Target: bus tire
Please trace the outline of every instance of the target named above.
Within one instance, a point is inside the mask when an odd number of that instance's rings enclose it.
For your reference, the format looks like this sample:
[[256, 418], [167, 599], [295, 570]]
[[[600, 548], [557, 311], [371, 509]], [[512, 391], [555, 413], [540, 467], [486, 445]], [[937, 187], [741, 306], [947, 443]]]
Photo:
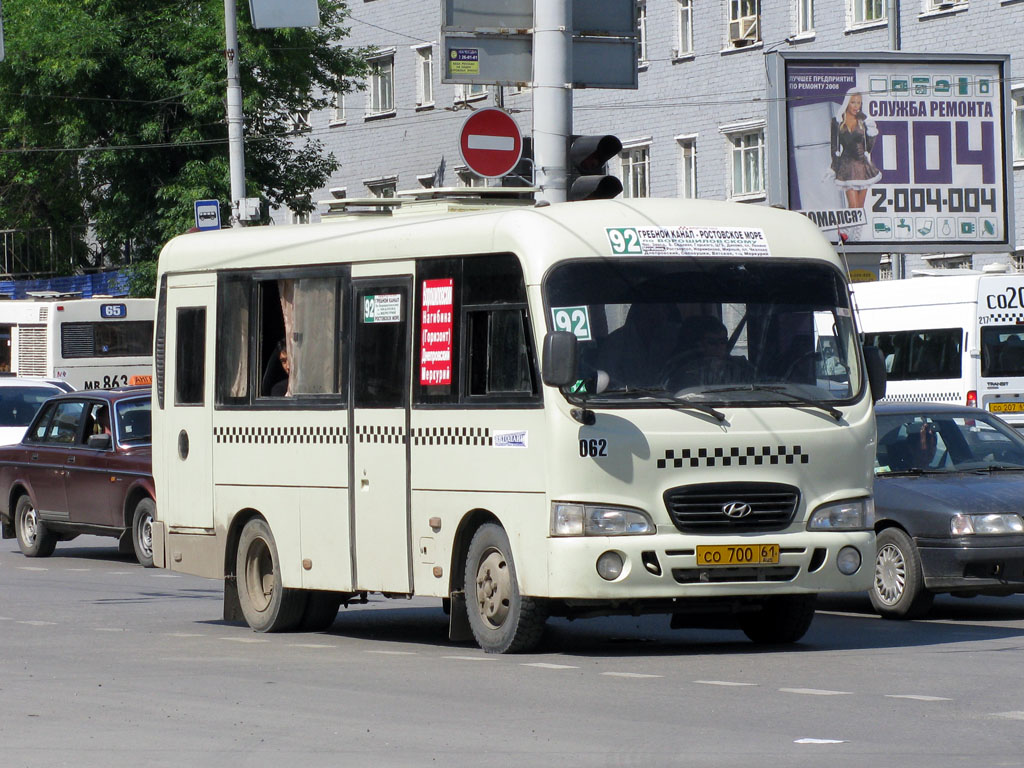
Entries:
[[306, 604], [307, 595], [303, 590], [283, 589], [280, 562], [275, 541], [268, 524], [263, 519], [255, 518], [245, 524], [240, 537], [236, 559], [236, 578], [239, 601], [244, 618], [251, 628], [258, 632], [280, 632], [295, 628], [302, 619]]
[[153, 523], [155, 516], [155, 502], [149, 498], [144, 498], [138, 502], [133, 512], [132, 533], [132, 542], [135, 556], [141, 566], [148, 568], [154, 567], [153, 554]]
[[759, 612], [741, 615], [739, 621], [740, 627], [750, 640], [759, 644], [784, 644], [797, 642], [806, 634], [814, 618], [816, 595], [784, 595], [765, 599]]
[[876, 557], [874, 563], [874, 575], [869, 594], [873, 607], [883, 618], [908, 620], [923, 617], [931, 608], [935, 595], [925, 588], [920, 556], [911, 538], [899, 528], [886, 528], [877, 534]]
[[302, 631], [317, 632], [325, 631], [331, 627], [336, 619], [341, 605], [342, 595], [336, 592], [315, 590], [309, 590], [306, 605], [299, 626]]
[[508, 536], [500, 525], [488, 523], [481, 526], [474, 535], [468, 549], [464, 583], [467, 616], [475, 641], [486, 653], [518, 653], [531, 651], [540, 643], [547, 615], [542, 601], [520, 594]]
[[57, 536], [49, 530], [39, 518], [30, 497], [26, 494], [19, 498], [16, 506], [15, 519], [15, 529], [19, 547], [23, 554], [28, 557], [48, 557], [54, 552], [57, 541]]

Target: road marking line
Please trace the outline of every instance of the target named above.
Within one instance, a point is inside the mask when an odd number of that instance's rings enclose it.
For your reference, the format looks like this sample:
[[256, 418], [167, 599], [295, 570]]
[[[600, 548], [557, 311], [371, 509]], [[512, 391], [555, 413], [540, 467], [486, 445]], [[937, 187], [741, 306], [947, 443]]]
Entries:
[[103, 627], [99, 627], [94, 629], [93, 627], [94, 631], [105, 632], [126, 632], [129, 631], [125, 628], [116, 628], [112, 627], [108, 628]]
[[852, 695], [851, 692], [829, 690], [801, 688], [780, 688], [779, 691], [782, 692], [806, 695], [832, 696], [839, 695]]
[[522, 663], [521, 666], [525, 666], [546, 669], [577, 669], [580, 667], [576, 666], [537, 662], [539, 663]]
[[886, 694], [885, 698], [907, 699], [927, 702], [948, 701], [952, 701], [952, 698], [923, 695], [902, 694]]
[[384, 655], [419, 655], [415, 652], [407, 651], [381, 650], [367, 650], [366, 652], [368, 653]]
[[38, 620], [21, 620], [16, 622], [16, 623], [28, 625], [33, 626], [54, 626], [58, 623], [55, 622]]
[[495, 660], [493, 659], [481, 656], [445, 656], [441, 658], [456, 660], [461, 660], [479, 662], [491, 662]]
[[50, 570], [46, 567], [24, 566], [18, 566], [17, 568], [21, 570], [32, 571], [45, 571]]
[[181, 576], [174, 574], [152, 574], [152, 578], [157, 578], [174, 579], [181, 578]]
[[93, 569], [85, 568], [66, 568], [65, 571], [70, 572], [88, 572]]
[[289, 647], [308, 648], [331, 648], [336, 647], [328, 644], [306, 643], [293, 643], [289, 645], [288, 643]]
[[1024, 711], [1007, 711], [1009, 712], [993, 713], [992, 712], [992, 716], [1020, 720], [1024, 720]]
[[722, 686], [756, 686], [759, 684], [744, 682], [739, 682], [715, 680], [695, 680], [694, 683], [698, 684]]
[[184, 638], [193, 637], [202, 637], [206, 635], [199, 633], [168, 633], [167, 636]]
[[248, 638], [226, 637], [222, 637], [221, 640], [234, 642], [245, 643], [268, 643], [269, 640], [258, 638]]
[[115, 571], [111, 572], [108, 572], [108, 575], [128, 575], [132, 573], [131, 571]]
[[600, 675], [627, 678], [635, 678], [639, 679], [646, 678], [659, 678], [664, 677], [660, 675], [626, 672], [604, 672]]
[[826, 739], [812, 738], [802, 738], [794, 741], [797, 744], [838, 744], [847, 743], [843, 740]]

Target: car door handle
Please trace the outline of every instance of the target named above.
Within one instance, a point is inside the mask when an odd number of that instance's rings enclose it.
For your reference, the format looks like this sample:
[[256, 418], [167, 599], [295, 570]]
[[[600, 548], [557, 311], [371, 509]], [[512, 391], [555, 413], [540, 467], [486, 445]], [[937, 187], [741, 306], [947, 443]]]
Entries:
[[34, 454], [31, 454], [31, 460], [34, 461], [38, 461], [39, 457], [40, 456], [36, 453], [32, 453]]
[[75, 456], [69, 456], [67, 459], [67, 463], [69, 464], [73, 464], [77, 461]]

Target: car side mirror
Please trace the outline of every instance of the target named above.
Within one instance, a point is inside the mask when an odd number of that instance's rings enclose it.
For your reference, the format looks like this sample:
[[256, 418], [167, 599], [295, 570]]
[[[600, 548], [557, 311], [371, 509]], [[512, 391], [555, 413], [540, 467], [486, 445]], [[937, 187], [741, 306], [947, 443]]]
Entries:
[[568, 386], [577, 382], [578, 354], [577, 337], [573, 333], [566, 331], [551, 331], [544, 336], [542, 355], [542, 378], [544, 383], [551, 386], [562, 387]]
[[884, 397], [886, 392], [887, 376], [884, 357], [881, 350], [876, 346], [866, 345], [862, 347], [867, 370], [867, 375], [873, 400], [876, 402]]
[[109, 450], [112, 445], [112, 437], [108, 434], [93, 434], [88, 437], [87, 444], [88, 447], [94, 449]]

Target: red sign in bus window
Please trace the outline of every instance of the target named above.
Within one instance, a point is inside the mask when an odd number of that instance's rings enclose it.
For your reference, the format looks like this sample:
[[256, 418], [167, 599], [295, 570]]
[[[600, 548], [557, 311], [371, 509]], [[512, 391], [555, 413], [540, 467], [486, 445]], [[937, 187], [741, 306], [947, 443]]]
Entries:
[[420, 359], [420, 384], [426, 386], [450, 385], [452, 377], [453, 290], [454, 279], [445, 279], [424, 280], [422, 285]]

